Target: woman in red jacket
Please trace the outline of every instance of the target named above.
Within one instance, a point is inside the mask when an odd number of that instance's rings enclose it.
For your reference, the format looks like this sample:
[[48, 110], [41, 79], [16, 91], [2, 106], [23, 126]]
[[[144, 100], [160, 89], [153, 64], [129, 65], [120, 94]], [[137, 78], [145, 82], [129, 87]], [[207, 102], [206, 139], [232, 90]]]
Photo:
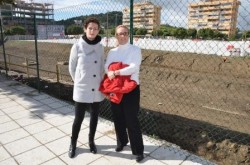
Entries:
[[[114, 48], [109, 51], [105, 65], [105, 70], [110, 80], [114, 79], [117, 76], [130, 76], [130, 79], [136, 82], [137, 86], [133, 90], [128, 93], [124, 93], [120, 103], [111, 102], [111, 111], [112, 111], [115, 128], [117, 139], [117, 146], [116, 151], [119, 152], [123, 150], [124, 146], [126, 146], [129, 140], [131, 146], [132, 154], [136, 156], [136, 161], [139, 162], [144, 159], [143, 151], [144, 153], [144, 148], [142, 134], [138, 117], [138, 113], [140, 108], [140, 98], [139, 75], [139, 71], [142, 57], [141, 56], [141, 50], [140, 48], [129, 43], [129, 30], [125, 25], [120, 25], [116, 27], [116, 36], [118, 43], [118, 47]], [[119, 70], [109, 71], [108, 67], [115, 62], [121, 62], [128, 66]]]

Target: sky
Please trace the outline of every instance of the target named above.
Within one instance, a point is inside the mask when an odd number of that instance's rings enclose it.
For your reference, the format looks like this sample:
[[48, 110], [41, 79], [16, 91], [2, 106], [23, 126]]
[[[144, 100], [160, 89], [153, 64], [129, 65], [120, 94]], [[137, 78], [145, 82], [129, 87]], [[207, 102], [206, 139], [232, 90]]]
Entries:
[[[33, 0], [33, 2], [44, 3], [50, 3], [54, 4], [55, 20], [67, 19], [73, 17], [81, 15], [88, 15], [92, 14], [105, 13], [109, 11], [122, 11], [123, 8], [129, 6], [130, 0]], [[188, 12], [187, 3], [200, 1], [201, 0], [149, 0], [153, 3], [162, 7], [161, 16], [161, 24], [169, 24], [173, 26], [182, 27], [187, 27], [187, 23], [188, 21], [187, 16]], [[247, 10], [250, 8], [250, 0], [240, 0], [241, 4], [239, 8], [238, 25], [237, 25], [240, 29], [245, 30], [250, 30], [250, 11]], [[146, 0], [134, 0], [134, 2], [142, 2]], [[30, 0], [26, 0], [24, 1], [30, 2]]]

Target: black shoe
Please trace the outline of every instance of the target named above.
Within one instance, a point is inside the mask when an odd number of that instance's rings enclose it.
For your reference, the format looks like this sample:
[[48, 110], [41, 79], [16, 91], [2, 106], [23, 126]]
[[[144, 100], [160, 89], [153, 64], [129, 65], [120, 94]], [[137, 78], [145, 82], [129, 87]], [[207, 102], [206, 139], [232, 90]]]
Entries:
[[117, 152], [119, 152], [123, 150], [123, 148], [127, 145], [120, 145], [122, 146], [117, 146], [115, 150]]
[[137, 155], [136, 158], [136, 162], [139, 162], [143, 160], [144, 159], [144, 155], [143, 154], [141, 155]]
[[68, 156], [71, 158], [73, 158], [75, 155], [76, 146], [74, 146], [71, 144], [68, 152]]
[[97, 152], [97, 149], [95, 143], [93, 142], [89, 142], [90, 152], [94, 154], [98, 153]]

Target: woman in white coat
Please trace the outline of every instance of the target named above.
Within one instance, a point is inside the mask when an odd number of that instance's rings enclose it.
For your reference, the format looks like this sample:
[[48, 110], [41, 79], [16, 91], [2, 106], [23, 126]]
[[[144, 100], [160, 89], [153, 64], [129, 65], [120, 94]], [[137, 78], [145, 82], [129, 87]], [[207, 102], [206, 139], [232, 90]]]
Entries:
[[73, 158], [75, 155], [76, 146], [79, 133], [85, 114], [85, 111], [90, 107], [90, 115], [89, 138], [89, 142], [90, 152], [95, 154], [97, 151], [96, 146], [94, 142], [94, 138], [98, 121], [99, 110], [99, 106], [100, 102], [104, 99], [104, 97], [99, 90], [100, 83], [103, 77], [104, 73], [104, 49], [100, 42], [101, 38], [98, 34], [100, 30], [100, 25], [99, 21], [95, 18], [92, 17], [85, 20], [84, 25], [84, 30], [85, 34], [80, 38], [78, 42], [73, 45], [71, 49], [69, 61], [69, 72], [74, 82], [73, 97], [74, 102], [75, 100], [75, 116], [72, 128], [72, 133], [70, 146], [68, 154], [70, 158]]

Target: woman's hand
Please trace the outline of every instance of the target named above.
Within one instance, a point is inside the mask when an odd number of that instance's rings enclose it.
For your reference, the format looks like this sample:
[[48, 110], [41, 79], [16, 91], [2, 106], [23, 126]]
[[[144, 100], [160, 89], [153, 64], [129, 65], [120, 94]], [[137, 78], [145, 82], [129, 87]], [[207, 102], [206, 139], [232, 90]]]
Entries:
[[108, 78], [111, 80], [117, 76], [120, 75], [120, 71], [118, 70], [114, 71], [109, 71], [108, 74]]
[[113, 80], [111, 79], [115, 78], [116, 74], [115, 76], [115, 71], [109, 71], [107, 75], [110, 80]]

